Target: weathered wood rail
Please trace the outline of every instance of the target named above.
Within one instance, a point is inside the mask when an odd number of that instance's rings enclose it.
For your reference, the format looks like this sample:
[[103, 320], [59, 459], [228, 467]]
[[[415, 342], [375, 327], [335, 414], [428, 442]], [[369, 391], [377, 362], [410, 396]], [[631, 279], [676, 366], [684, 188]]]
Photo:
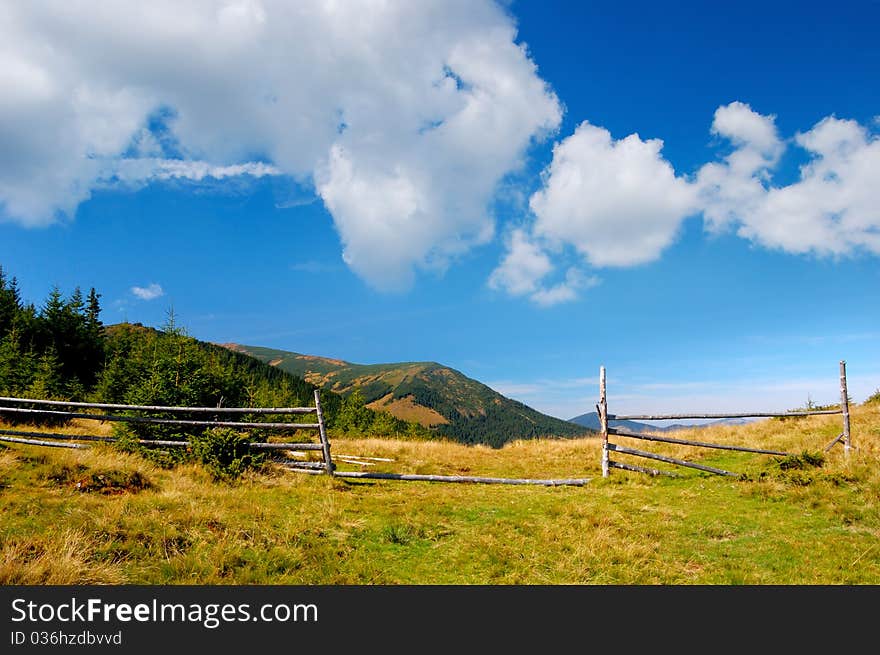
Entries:
[[758, 411], [754, 412], [654, 414], [610, 414], [608, 410], [605, 366], [600, 367], [600, 379], [599, 402], [597, 406], [602, 442], [601, 466], [603, 477], [608, 477], [611, 468], [640, 472], [652, 475], [671, 474], [667, 471], [642, 467], [609, 459], [611, 452], [634, 456], [699, 470], [719, 475], [736, 476], [740, 474], [650, 452], [627, 447], [609, 441], [609, 437], [613, 436], [696, 447], [781, 456], [788, 456], [793, 454], [781, 451], [734, 445], [713, 443], [638, 433], [609, 426], [609, 421], [636, 420], [668, 420], [783, 417], [802, 417], [818, 415], [842, 415], [843, 431], [823, 449], [827, 451], [837, 443], [842, 442], [847, 457], [852, 447], [845, 361], [839, 361], [840, 409], [781, 412]]
[[[312, 429], [317, 430], [319, 439], [317, 443], [268, 442], [251, 442], [247, 447], [258, 450], [303, 451], [321, 451], [321, 461], [291, 461], [284, 466], [289, 470], [309, 474], [322, 474], [342, 478], [409, 481], [554, 486], [584, 486], [591, 478], [536, 479], [385, 473], [357, 471], [338, 471], [331, 455], [331, 446], [320, 401], [319, 390], [314, 390], [315, 407], [281, 407], [259, 408], [223, 407], [184, 407], [60, 401], [7, 397], [0, 397], [0, 415], [9, 414], [20, 416], [71, 418], [99, 421], [182, 426], [187, 427], [228, 427], [236, 429], [295, 430]], [[98, 435], [80, 435], [5, 429], [0, 429], [0, 441], [40, 446], [80, 449], [89, 448], [88, 442], [115, 442], [117, 438]], [[289, 415], [311, 413], [316, 415], [315, 423], [226, 421], [217, 419], [218, 415]], [[200, 414], [214, 417], [201, 420], [131, 415], [116, 413], [90, 413], [86, 410], [167, 414]], [[137, 439], [137, 443], [147, 446], [164, 447], [186, 447], [192, 444], [186, 440]], [[388, 458], [366, 458], [380, 461]]]
[[[236, 429], [299, 430], [317, 430], [320, 442], [250, 442], [247, 447], [256, 450], [272, 451], [299, 450], [313, 450], [322, 452], [322, 466], [329, 472], [333, 467], [326, 433], [319, 392], [314, 390], [315, 407], [266, 407], [256, 408], [234, 407], [187, 407], [74, 402], [8, 397], [0, 397], [0, 414], [58, 417], [68, 419], [75, 418], [105, 422], [123, 422], [141, 424], [174, 425], [194, 427], [228, 427]], [[116, 442], [116, 437], [0, 429], [0, 441], [41, 446], [81, 449], [90, 447], [87, 442]], [[316, 423], [225, 421], [215, 417], [222, 415], [296, 415], [316, 414]], [[83, 410], [110, 410], [155, 413], [208, 414], [215, 418], [203, 420], [171, 419], [161, 417], [118, 414], [97, 414], [84, 411], [63, 411], [61, 407]], [[137, 439], [137, 443], [148, 446], [177, 448], [190, 446], [192, 442], [185, 440]], [[13, 405], [28, 405], [31, 407], [19, 407]]]

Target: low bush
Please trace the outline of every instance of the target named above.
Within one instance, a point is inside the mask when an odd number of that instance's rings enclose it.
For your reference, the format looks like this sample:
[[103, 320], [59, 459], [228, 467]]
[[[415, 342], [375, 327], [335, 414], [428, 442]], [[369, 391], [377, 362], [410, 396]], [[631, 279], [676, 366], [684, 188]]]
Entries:
[[211, 428], [198, 435], [190, 436], [191, 452], [193, 457], [208, 469], [215, 479], [231, 480], [240, 477], [246, 470], [262, 466], [264, 459], [262, 455], [252, 453], [248, 445], [251, 440], [250, 435], [241, 433], [229, 428]]

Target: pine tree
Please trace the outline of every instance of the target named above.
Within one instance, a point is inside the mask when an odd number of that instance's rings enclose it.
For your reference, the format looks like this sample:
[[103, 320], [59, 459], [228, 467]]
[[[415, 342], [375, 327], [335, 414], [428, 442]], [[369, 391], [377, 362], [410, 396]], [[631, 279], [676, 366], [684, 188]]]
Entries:
[[13, 327], [0, 341], [0, 391], [5, 395], [16, 395], [20, 394], [32, 385], [36, 371], [36, 364], [33, 352], [29, 349], [23, 349], [18, 331]]
[[2, 338], [11, 330], [17, 314], [20, 310], [20, 299], [15, 278], [9, 284], [2, 266], [0, 266], [0, 338]]
[[28, 392], [32, 397], [43, 399], [66, 399], [67, 391], [67, 386], [61, 374], [61, 366], [55, 348], [50, 346], [40, 357], [36, 367], [36, 374]]

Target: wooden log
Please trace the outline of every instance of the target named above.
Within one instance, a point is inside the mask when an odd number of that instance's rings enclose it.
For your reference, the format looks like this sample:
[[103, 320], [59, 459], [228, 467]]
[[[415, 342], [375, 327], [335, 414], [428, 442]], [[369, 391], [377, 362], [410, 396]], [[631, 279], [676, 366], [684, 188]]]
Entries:
[[606, 371], [604, 366], [600, 366], [600, 394], [599, 403], [597, 406], [598, 417], [600, 422], [600, 433], [602, 441], [601, 466], [602, 474], [603, 478], [609, 477], [608, 429], [608, 418], [606, 388]]
[[316, 423], [280, 423], [270, 422], [262, 423], [223, 421], [203, 421], [176, 419], [170, 419], [100, 414], [93, 414], [33, 409], [0, 407], [0, 414], [7, 413], [18, 413], [57, 416], [69, 418], [80, 418], [101, 421], [171, 425], [220, 427], [264, 429], [314, 429], [320, 426]]
[[345, 457], [356, 458], [358, 459], [375, 461], [392, 462], [396, 461], [395, 459], [389, 458], [376, 457], [345, 454], [338, 454], [337, 452], [336, 458]]
[[630, 464], [627, 464], [615, 461], [609, 460], [609, 467], [636, 472], [645, 473], [653, 476], [664, 475], [672, 477], [679, 477], [674, 473], [657, 469], [648, 468]]
[[326, 473], [323, 467], [319, 470], [308, 468], [304, 468], [295, 466], [291, 464], [282, 467], [287, 470], [300, 473], [316, 475], [325, 475]]
[[306, 462], [291, 462], [286, 465], [286, 467], [301, 468], [312, 469], [316, 469], [322, 472], [326, 471], [324, 462]]
[[298, 450], [307, 451], [322, 450], [322, 444], [316, 443], [292, 443], [274, 442], [270, 443], [262, 442], [249, 443], [250, 448], [265, 450]]
[[87, 449], [91, 447], [85, 444], [69, 443], [61, 441], [47, 441], [31, 439], [24, 439], [5, 436], [0, 436], [0, 441], [32, 445], [78, 449]]
[[710, 419], [739, 418], [784, 417], [802, 417], [816, 415], [830, 415], [841, 414], [843, 410], [817, 410], [813, 411], [793, 412], [762, 412], [740, 413], [667, 414], [651, 415], [609, 415], [608, 419], [612, 421], [617, 420], [655, 420], [678, 419]]
[[850, 419], [848, 394], [847, 390], [846, 369], [845, 361], [841, 360], [839, 363], [840, 379], [840, 386], [841, 408], [843, 416], [843, 438], [845, 455], [848, 456], [851, 448]]
[[827, 452], [837, 443], [841, 441], [844, 437], [844, 433], [841, 433], [826, 446], [823, 450], [823, 452]]
[[693, 441], [668, 437], [662, 437], [637, 433], [633, 433], [610, 428], [609, 433], [613, 435], [651, 441], [692, 446], [725, 450], [784, 456], [789, 456], [792, 454], [784, 452], [753, 448], [705, 442]]
[[359, 471], [355, 472], [343, 472], [335, 471], [335, 477], [366, 479], [376, 479], [410, 481], [499, 484], [518, 485], [567, 486], [582, 486], [589, 482], [591, 478], [565, 479], [516, 479], [463, 476], [404, 474], [366, 472]]
[[33, 404], [51, 406], [88, 408], [99, 409], [144, 411], [165, 412], [227, 414], [300, 414], [315, 413], [315, 407], [246, 408], [236, 407], [192, 407], [132, 405], [105, 403], [92, 403], [65, 401], [58, 401], [9, 397], [0, 397], [0, 401], [15, 404]]
[[[288, 450], [292, 449], [303, 450], [321, 450], [321, 444], [304, 443], [279, 443], [253, 442], [248, 444], [249, 448], [261, 450]], [[137, 443], [144, 445], [183, 447], [191, 446], [191, 442], [186, 440], [167, 440], [145, 439], [138, 439]]]
[[332, 462], [330, 451], [330, 444], [326, 432], [324, 420], [320, 402], [320, 393], [318, 389], [314, 389], [314, 396], [320, 439], [321, 442], [326, 473], [332, 476], [335, 468]]
[[739, 474], [724, 470], [673, 458], [644, 451], [629, 448], [613, 444], [609, 444], [609, 449], [618, 452], [646, 458], [686, 467], [696, 469], [715, 474], [736, 477], [742, 477]]
[[76, 440], [85, 441], [108, 442], [115, 441], [115, 438], [95, 435], [72, 435], [56, 433], [51, 433], [27, 431], [0, 429], [0, 434], [5, 435], [26, 437], [58, 439], [63, 440]]
[[[104, 436], [37, 432], [0, 429], [0, 435], [43, 438], [66, 440], [90, 441], [110, 443], [117, 441], [117, 438]], [[323, 445], [316, 443], [252, 442], [247, 447], [262, 450], [321, 450]], [[169, 446], [185, 447], [191, 445], [190, 441], [142, 439], [138, 439], [137, 443], [144, 445]]]
[[355, 465], [365, 467], [371, 467], [376, 466], [376, 463], [350, 458], [339, 456], [337, 453], [336, 460]]

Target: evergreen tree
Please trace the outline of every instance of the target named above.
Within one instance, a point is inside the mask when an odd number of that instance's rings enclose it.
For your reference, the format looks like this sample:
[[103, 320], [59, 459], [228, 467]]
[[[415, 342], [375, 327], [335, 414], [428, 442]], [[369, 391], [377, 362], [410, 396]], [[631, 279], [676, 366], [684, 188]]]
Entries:
[[20, 299], [15, 278], [8, 282], [2, 266], [0, 266], [0, 338], [4, 337], [12, 328], [16, 316], [21, 309], [20, 303]]
[[39, 357], [36, 367], [35, 375], [32, 383], [27, 392], [29, 396], [40, 399], [55, 399], [62, 400], [66, 399], [68, 389], [61, 374], [61, 367], [55, 348], [51, 346]]
[[15, 395], [20, 394], [30, 387], [33, 383], [36, 371], [36, 364], [33, 352], [22, 347], [18, 330], [14, 326], [0, 341], [0, 392], [4, 395]]

